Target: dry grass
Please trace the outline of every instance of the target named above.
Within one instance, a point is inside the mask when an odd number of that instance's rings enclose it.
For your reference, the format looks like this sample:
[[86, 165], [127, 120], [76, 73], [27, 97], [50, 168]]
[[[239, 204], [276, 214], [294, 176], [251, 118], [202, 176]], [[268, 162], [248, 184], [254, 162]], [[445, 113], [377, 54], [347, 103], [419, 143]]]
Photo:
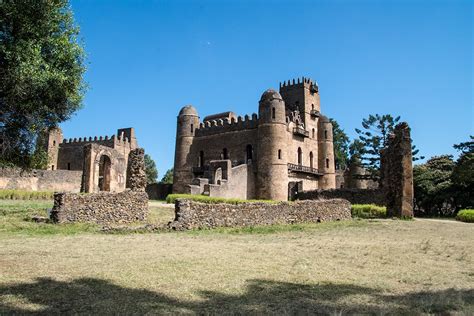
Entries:
[[[414, 314], [451, 312], [468, 315], [474, 313], [474, 225], [461, 222], [434, 220], [397, 221], [391, 220], [361, 220], [345, 223], [332, 223], [301, 226], [297, 231], [264, 230], [265, 234], [250, 234], [243, 230], [227, 230], [169, 233], [114, 235], [87, 232], [71, 236], [56, 234], [44, 235], [0, 234], [0, 314], [38, 312], [49, 314], [65, 313], [102, 314], [186, 313], [213, 314], [227, 313], [250, 314], [272, 313], [281, 314], [309, 313], [340, 314], [366, 313], [385, 314]], [[166, 221], [173, 210], [152, 204], [157, 221]]]

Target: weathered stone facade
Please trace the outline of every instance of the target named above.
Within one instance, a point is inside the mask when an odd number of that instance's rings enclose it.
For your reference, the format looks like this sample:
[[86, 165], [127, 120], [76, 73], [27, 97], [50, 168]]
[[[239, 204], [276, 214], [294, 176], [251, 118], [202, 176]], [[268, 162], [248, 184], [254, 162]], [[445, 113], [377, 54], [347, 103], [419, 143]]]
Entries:
[[146, 186], [146, 193], [147, 193], [150, 200], [165, 200], [168, 195], [172, 193], [172, 184], [164, 183], [154, 183]]
[[351, 219], [351, 207], [348, 201], [340, 199], [309, 201], [287, 202], [281, 202], [277, 204], [261, 203], [244, 203], [236, 205], [230, 204], [209, 204], [196, 202], [185, 199], [176, 200], [175, 219], [168, 227], [179, 230], [221, 227], [234, 227], [264, 225], [281, 224], [306, 223], [313, 223], [326, 221], [345, 220]]
[[385, 195], [388, 216], [409, 218], [413, 217], [413, 202], [414, 196], [413, 179], [412, 156], [412, 147], [410, 133], [410, 129], [407, 123], [404, 122], [397, 125], [394, 130], [394, 133], [390, 135], [388, 146], [381, 153], [381, 169], [383, 188]]
[[84, 192], [98, 192], [103, 191], [120, 192], [126, 189], [126, 176], [129, 152], [137, 148], [137, 142], [133, 128], [126, 128], [117, 130], [117, 135], [101, 137], [77, 138], [67, 140], [62, 138], [62, 132], [60, 128], [54, 128], [43, 134], [39, 139], [39, 143], [48, 153], [49, 159], [48, 170], [66, 170], [81, 171], [83, 174], [82, 186], [79, 188]]
[[280, 83], [280, 92], [268, 89], [262, 96], [259, 103], [259, 113], [243, 117], [237, 117], [232, 111], [208, 116], [201, 122], [195, 108], [191, 106], [183, 107], [178, 116], [173, 192], [178, 193], [189, 193], [223, 197], [235, 197], [249, 199], [256, 198], [286, 201], [297, 190], [325, 189], [336, 188], [332, 125], [327, 117], [320, 113], [319, 89], [317, 84], [307, 78]]
[[129, 223], [146, 220], [148, 213], [148, 199], [147, 194], [143, 191], [137, 191], [127, 190], [125, 191], [116, 193], [108, 192], [92, 193], [88, 194], [68, 193], [56, 193], [54, 196], [54, 206], [51, 213], [51, 219], [57, 223], [78, 222], [86, 222], [102, 224], [119, 224]]
[[343, 199], [348, 200], [352, 204], [373, 204], [383, 206], [386, 204], [385, 199], [385, 192], [381, 189], [364, 189], [342, 188], [338, 188], [340, 189], [322, 190], [304, 191], [299, 194], [298, 199], [303, 200], [333, 199]]
[[127, 177], [127, 188], [137, 191], [145, 191], [147, 183], [146, 175], [145, 171], [144, 148], [137, 148], [130, 151], [128, 160]]
[[56, 170], [55, 171], [49, 170], [33, 170], [27, 171], [16, 168], [0, 168], [0, 189], [10, 189], [32, 191], [52, 191], [75, 192], [79, 192], [81, 187], [82, 175], [82, 171]]

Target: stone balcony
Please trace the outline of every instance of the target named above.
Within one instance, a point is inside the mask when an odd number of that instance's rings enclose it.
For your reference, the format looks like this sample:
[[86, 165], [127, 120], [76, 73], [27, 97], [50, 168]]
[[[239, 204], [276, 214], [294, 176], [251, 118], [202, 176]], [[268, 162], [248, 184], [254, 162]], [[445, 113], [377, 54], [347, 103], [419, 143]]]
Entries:
[[304, 137], [309, 137], [309, 131], [306, 131], [304, 128], [300, 127], [294, 127], [293, 130], [293, 134]]
[[316, 118], [320, 116], [320, 112], [317, 110], [311, 110], [310, 113], [311, 117]]
[[324, 174], [318, 170], [318, 169], [307, 166], [300, 165], [289, 163], [288, 164], [288, 171], [290, 172], [303, 173], [310, 174], [314, 175], [321, 176]]

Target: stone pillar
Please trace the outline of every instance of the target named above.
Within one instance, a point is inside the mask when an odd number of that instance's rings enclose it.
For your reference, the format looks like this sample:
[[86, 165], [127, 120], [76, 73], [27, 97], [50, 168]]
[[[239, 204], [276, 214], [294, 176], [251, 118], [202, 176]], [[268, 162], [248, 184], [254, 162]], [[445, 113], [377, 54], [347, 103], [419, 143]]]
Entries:
[[413, 201], [414, 197], [412, 159], [412, 149], [410, 133], [410, 129], [407, 123], [404, 122], [397, 125], [394, 130], [394, 133], [390, 136], [387, 148], [381, 152], [381, 170], [382, 182], [385, 195], [387, 210], [387, 216], [392, 217], [409, 218], [413, 218]]
[[145, 170], [144, 153], [144, 148], [137, 148], [130, 151], [128, 159], [126, 187], [134, 191], [145, 191], [147, 183]]

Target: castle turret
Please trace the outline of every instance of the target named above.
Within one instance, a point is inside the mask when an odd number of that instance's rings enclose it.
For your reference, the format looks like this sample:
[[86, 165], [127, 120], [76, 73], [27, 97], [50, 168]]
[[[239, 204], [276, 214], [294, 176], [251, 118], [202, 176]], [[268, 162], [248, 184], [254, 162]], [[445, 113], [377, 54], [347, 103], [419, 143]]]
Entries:
[[318, 184], [319, 189], [332, 189], [336, 188], [335, 165], [334, 151], [333, 144], [333, 129], [332, 124], [329, 119], [325, 116], [321, 115], [318, 122], [318, 169], [323, 175]]
[[190, 105], [183, 107], [179, 113], [177, 120], [178, 121], [176, 139], [175, 160], [174, 167], [173, 190], [174, 193], [188, 193], [188, 186], [191, 182], [193, 178], [192, 168], [193, 164], [189, 157], [192, 144], [194, 139], [195, 131], [199, 126], [199, 117], [196, 110], [193, 106]]
[[129, 140], [131, 149], [134, 150], [132, 149], [138, 148], [137, 140], [135, 134], [134, 128], [122, 128], [117, 130], [117, 135], [120, 139], [124, 139], [126, 138]]
[[287, 142], [287, 128], [286, 121], [285, 104], [280, 94], [273, 90], [266, 90], [263, 94], [260, 100], [259, 105], [258, 145], [257, 159], [258, 163], [257, 192], [259, 198], [264, 199], [279, 200], [286, 201], [288, 198], [288, 177], [287, 154], [286, 150]]
[[56, 170], [58, 167], [58, 160], [59, 146], [63, 140], [63, 135], [62, 130], [58, 127], [54, 127], [45, 131], [40, 134], [37, 141], [37, 145], [45, 151], [47, 152], [48, 156], [48, 164], [46, 168], [48, 170]]

